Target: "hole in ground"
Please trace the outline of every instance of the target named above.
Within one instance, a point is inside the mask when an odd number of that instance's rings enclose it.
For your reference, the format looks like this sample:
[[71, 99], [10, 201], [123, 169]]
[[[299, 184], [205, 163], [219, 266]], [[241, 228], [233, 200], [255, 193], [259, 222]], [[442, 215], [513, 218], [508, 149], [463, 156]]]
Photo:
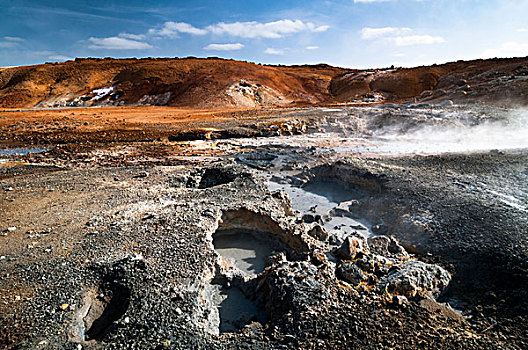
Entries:
[[116, 284], [112, 284], [101, 289], [100, 292], [89, 297], [87, 301], [89, 304], [87, 313], [83, 320], [86, 331], [84, 335], [84, 340], [102, 340], [114, 326], [114, 322], [120, 319], [125, 313], [128, 308], [130, 301], [130, 290], [123, 286]]
[[238, 177], [243, 176], [243, 174], [238, 173], [232, 169], [227, 168], [207, 168], [201, 178], [200, 182], [198, 186], [199, 189], [203, 189], [229, 183], [234, 181]]
[[291, 254], [295, 254], [295, 249], [307, 249], [292, 235], [288, 235], [271, 217], [255, 213], [246, 209], [237, 210], [224, 212], [217, 231], [212, 235], [214, 248], [223, 260], [217, 268], [216, 275], [206, 291], [217, 311], [211, 314], [218, 318], [213, 321], [219, 328], [212, 329], [213, 333], [235, 332], [253, 321], [259, 322], [264, 325], [266, 321], [266, 313], [260, 302], [256, 287], [257, 274], [263, 271], [268, 263], [270, 256], [280, 252]]
[[360, 189], [356, 189], [352, 188], [347, 184], [343, 182], [336, 179], [317, 179], [309, 182], [304, 186], [302, 188], [303, 190], [326, 198], [330, 204], [337, 204], [353, 199], [364, 197], [366, 195], [365, 192]]
[[214, 296], [218, 309], [220, 321], [219, 330], [220, 333], [235, 332], [251, 322], [256, 321], [264, 325], [266, 322], [266, 315], [265, 311], [244, 295], [242, 291], [236, 287], [229, 288], [218, 286]]
[[272, 247], [286, 252], [294, 255], [308, 252], [309, 250], [305, 242], [301, 239], [299, 235], [295, 235], [282, 229], [278, 223], [273, 220], [270, 216], [256, 213], [244, 208], [236, 210], [224, 211], [218, 229], [213, 235], [213, 239], [219, 233], [226, 230], [236, 230], [245, 231], [251, 233], [255, 236], [266, 241], [273, 242]]
[[310, 169], [308, 176], [311, 178], [311, 182], [325, 181], [328, 180], [332, 182], [339, 182], [343, 184], [345, 188], [354, 191], [360, 191], [356, 194], [371, 195], [377, 193], [381, 193], [384, 191], [384, 187], [378, 176], [370, 173], [358, 170], [345, 163], [338, 162], [336, 163], [323, 165]]
[[259, 273], [263, 271], [266, 265], [268, 257], [275, 253], [286, 250], [283, 244], [277, 238], [266, 232], [262, 232], [241, 228], [235, 228], [231, 229], [227, 228], [217, 230], [213, 236], [213, 244], [215, 249], [222, 258], [240, 270], [250, 275]]

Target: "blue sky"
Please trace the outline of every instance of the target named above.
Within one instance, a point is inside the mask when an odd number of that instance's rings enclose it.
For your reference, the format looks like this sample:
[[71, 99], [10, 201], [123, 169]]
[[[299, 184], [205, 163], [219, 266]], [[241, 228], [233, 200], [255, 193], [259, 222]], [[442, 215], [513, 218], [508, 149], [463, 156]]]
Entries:
[[97, 0], [88, 1], [70, 0], [0, 0], [0, 66], [13, 66], [65, 60], [77, 57], [154, 57], [217, 56], [264, 63], [302, 64], [323, 62], [338, 66], [359, 68], [395, 66], [411, 66], [477, 58], [528, 56], [528, 0], [355, 0], [323, 1], [319, 0], [245, 1], [224, 1], [202, 0], [189, 1]]

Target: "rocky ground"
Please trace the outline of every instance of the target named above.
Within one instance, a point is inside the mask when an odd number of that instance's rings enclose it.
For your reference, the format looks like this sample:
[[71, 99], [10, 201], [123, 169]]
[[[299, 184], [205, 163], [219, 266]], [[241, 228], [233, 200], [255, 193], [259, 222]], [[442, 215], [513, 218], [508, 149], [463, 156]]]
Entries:
[[[200, 120], [189, 129], [174, 129], [163, 135], [153, 133], [148, 140], [108, 140], [95, 133], [84, 133], [83, 143], [64, 139], [62, 144], [53, 143], [68, 133], [47, 126], [37, 134], [48, 149], [24, 150], [5, 152], [0, 168], [1, 235], [0, 240], [0, 344], [6, 348], [312, 348], [479, 348], [522, 349], [528, 346], [527, 262], [528, 154], [525, 150], [476, 150], [472, 152], [410, 155], [408, 144], [427, 145], [418, 135], [431, 126], [450, 131], [468, 126], [511, 122], [512, 112], [475, 106], [469, 107], [423, 105], [361, 109], [294, 109], [228, 123]], [[27, 146], [26, 119], [5, 132], [5, 145]], [[395, 135], [414, 135], [409, 142], [393, 142]], [[298, 206], [312, 200], [314, 205]]]

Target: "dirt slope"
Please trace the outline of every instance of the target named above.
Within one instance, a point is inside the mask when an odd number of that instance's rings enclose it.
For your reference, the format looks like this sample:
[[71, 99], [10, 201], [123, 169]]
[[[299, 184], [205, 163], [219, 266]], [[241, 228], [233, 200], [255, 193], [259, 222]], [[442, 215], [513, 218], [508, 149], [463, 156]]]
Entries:
[[511, 59], [499, 59], [464, 61], [459, 61], [440, 65], [426, 66], [413, 68], [359, 71], [347, 73], [333, 79], [330, 88], [331, 95], [337, 101], [364, 102], [379, 102], [384, 101], [405, 102], [438, 102], [442, 100], [471, 101], [476, 100], [495, 103], [514, 103], [524, 105], [528, 104], [528, 58], [515, 58]]
[[195, 58], [99, 59], [90, 58], [60, 63], [50, 63], [33, 66], [8, 68], [0, 70], [0, 108], [83, 106], [103, 105], [110, 106], [137, 105], [157, 105], [200, 108], [242, 108], [329, 104], [335, 103], [424, 102], [438, 102], [444, 100], [465, 101], [484, 100], [488, 102], [502, 102], [528, 104], [528, 58], [463, 61], [424, 67], [397, 69], [357, 70], [337, 68], [326, 65], [296, 66], [265, 66], [252, 63], [214, 58], [202, 59]]
[[[262, 66], [251, 63], [218, 59], [125, 59], [121, 60], [109, 59], [79, 59], [68, 62], [7, 69], [0, 72], [0, 107], [53, 106], [89, 106], [95, 104], [112, 104], [117, 105], [142, 104], [178, 106], [189, 106], [207, 108], [271, 106], [282, 106], [293, 102], [318, 103], [327, 99], [329, 83], [333, 77], [345, 70], [326, 66], [314, 66], [304, 70], [281, 69], [280, 67]], [[107, 89], [102, 91], [92, 92], [97, 89]]]

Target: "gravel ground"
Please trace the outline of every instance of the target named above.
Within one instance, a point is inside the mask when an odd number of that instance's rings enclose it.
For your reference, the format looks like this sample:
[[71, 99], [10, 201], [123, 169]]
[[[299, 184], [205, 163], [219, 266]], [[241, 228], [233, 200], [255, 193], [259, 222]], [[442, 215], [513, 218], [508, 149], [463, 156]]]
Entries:
[[[439, 348], [443, 349], [478, 348], [519, 349], [528, 348], [527, 255], [528, 152], [522, 150], [421, 156], [354, 156], [349, 153], [323, 152], [309, 143], [267, 145], [254, 141], [243, 147], [237, 144], [175, 146], [164, 142], [142, 145], [62, 146], [44, 153], [18, 157], [23, 161], [0, 163], [0, 345], [5, 348], [64, 348], [68, 349], [129, 348], [244, 348], [248, 349], [287, 348]], [[324, 224], [291, 209], [290, 199], [282, 192], [270, 192], [263, 174], [281, 176], [295, 186], [318, 181], [334, 181], [358, 196], [351, 201], [341, 203], [331, 212], [370, 223], [373, 236], [367, 240], [360, 235], [338, 235], [323, 228]], [[245, 266], [266, 260], [264, 272], [254, 273], [239, 269], [213, 242], [229, 231], [241, 245], [235, 249], [247, 249], [264, 237], [278, 241], [271, 256], [256, 256], [267, 249], [244, 252]], [[171, 158], [175, 149], [186, 154]], [[401, 112], [390, 112], [406, 122]], [[334, 128], [348, 125], [330, 121]]]

